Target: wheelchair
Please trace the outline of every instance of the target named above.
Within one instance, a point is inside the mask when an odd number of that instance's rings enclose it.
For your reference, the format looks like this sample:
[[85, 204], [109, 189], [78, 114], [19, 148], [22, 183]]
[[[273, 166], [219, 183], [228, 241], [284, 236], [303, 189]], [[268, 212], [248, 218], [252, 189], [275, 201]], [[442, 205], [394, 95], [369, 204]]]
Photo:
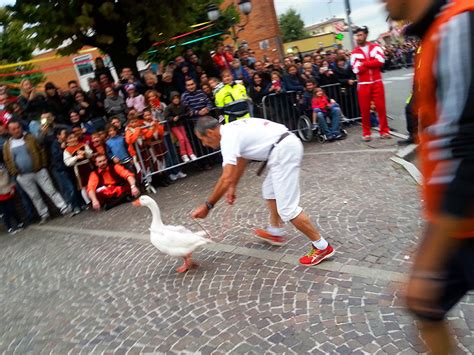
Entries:
[[[318, 143], [324, 143], [330, 141], [330, 140], [322, 130], [320, 126], [317, 123], [313, 128], [312, 119], [312, 111], [303, 111], [302, 109], [302, 113], [298, 119], [297, 128], [297, 133], [300, 139], [305, 142], [311, 142], [316, 135]], [[343, 125], [349, 123], [350, 121], [342, 115], [340, 125], [341, 137], [339, 140], [345, 139], [348, 134], [347, 130], [343, 128]], [[325, 118], [329, 125], [330, 123], [330, 118], [326, 113]]]

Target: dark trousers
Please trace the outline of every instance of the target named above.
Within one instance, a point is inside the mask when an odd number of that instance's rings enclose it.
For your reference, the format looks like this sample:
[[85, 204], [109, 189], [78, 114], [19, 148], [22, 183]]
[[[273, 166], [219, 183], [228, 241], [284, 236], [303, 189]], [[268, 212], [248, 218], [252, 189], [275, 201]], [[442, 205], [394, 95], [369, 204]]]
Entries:
[[411, 99], [408, 103], [405, 108], [406, 120], [407, 131], [408, 131], [410, 138], [414, 138], [416, 136], [417, 132], [417, 124], [418, 124], [416, 115], [414, 114], [413, 107], [413, 99]]
[[37, 216], [36, 210], [35, 209], [29, 197], [25, 191], [21, 188], [20, 184], [16, 183], [16, 177], [13, 177], [14, 182], [15, 180], [16, 185], [16, 189], [20, 197], [21, 203], [22, 206], [25, 213], [25, 215], [27, 223], [31, 223]]
[[81, 197], [80, 197], [75, 185], [75, 182], [68, 171], [61, 170], [51, 169], [51, 173], [63, 197], [67, 204], [68, 204], [74, 209], [80, 208], [82, 204]]
[[21, 223], [22, 222], [17, 211], [15, 207], [14, 199], [10, 197], [10, 199], [2, 201], [0, 201], [0, 213], [3, 214], [3, 221], [7, 230], [11, 228], [13, 228], [13, 221], [14, 219], [16, 223], [15, 226]]

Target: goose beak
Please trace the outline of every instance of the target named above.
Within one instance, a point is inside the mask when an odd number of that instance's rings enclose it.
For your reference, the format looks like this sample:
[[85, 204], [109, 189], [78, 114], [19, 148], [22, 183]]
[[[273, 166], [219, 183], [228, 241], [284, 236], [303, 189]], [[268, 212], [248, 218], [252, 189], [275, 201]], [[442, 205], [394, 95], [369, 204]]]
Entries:
[[135, 200], [131, 203], [135, 206], [140, 207], [141, 205], [140, 200], [138, 199]]

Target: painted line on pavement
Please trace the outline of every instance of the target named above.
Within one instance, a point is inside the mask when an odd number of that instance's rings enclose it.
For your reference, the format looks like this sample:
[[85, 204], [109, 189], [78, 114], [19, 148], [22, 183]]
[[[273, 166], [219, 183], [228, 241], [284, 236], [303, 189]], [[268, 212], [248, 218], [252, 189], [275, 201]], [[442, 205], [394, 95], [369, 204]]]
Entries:
[[397, 149], [363, 149], [359, 150], [355, 150], [339, 151], [319, 152], [309, 153], [304, 153], [304, 156], [322, 155], [335, 154], [344, 154], [365, 153], [392, 153], [397, 152]]
[[401, 158], [397, 157], [391, 157], [390, 160], [402, 166], [419, 185], [423, 184], [422, 183], [422, 174], [414, 164], [407, 161]]
[[[402, 273], [373, 268], [349, 265], [340, 263], [336, 261], [328, 260], [314, 268], [326, 271], [339, 272], [353, 276], [397, 282], [400, 282], [406, 279], [406, 275]], [[218, 252], [230, 253], [238, 255], [252, 257], [264, 260], [270, 260], [285, 263], [294, 266], [299, 265], [299, 256], [291, 254], [287, 254], [270, 251], [249, 248], [220, 243], [213, 243], [202, 246], [208, 250]], [[90, 229], [81, 229], [66, 227], [49, 225], [44, 226], [33, 226], [29, 228], [37, 231], [48, 232], [72, 234], [78, 234], [90, 236], [99, 236], [109, 238], [118, 238], [148, 241], [150, 235], [138, 233], [114, 231]]]

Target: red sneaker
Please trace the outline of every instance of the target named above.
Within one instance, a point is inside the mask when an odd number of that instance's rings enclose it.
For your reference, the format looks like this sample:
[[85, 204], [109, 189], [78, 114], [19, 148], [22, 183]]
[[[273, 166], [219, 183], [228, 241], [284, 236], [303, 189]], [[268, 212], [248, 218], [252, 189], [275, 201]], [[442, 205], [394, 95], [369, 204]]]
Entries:
[[263, 229], [256, 229], [255, 232], [255, 236], [259, 239], [264, 241], [274, 246], [282, 246], [286, 243], [286, 239], [283, 237], [270, 234], [269, 232]]
[[330, 245], [328, 245], [328, 247], [324, 250], [320, 250], [312, 246], [312, 248], [310, 252], [304, 256], [299, 260], [301, 265], [308, 266], [312, 266], [317, 265], [326, 259], [329, 258], [335, 254], [334, 248]]

